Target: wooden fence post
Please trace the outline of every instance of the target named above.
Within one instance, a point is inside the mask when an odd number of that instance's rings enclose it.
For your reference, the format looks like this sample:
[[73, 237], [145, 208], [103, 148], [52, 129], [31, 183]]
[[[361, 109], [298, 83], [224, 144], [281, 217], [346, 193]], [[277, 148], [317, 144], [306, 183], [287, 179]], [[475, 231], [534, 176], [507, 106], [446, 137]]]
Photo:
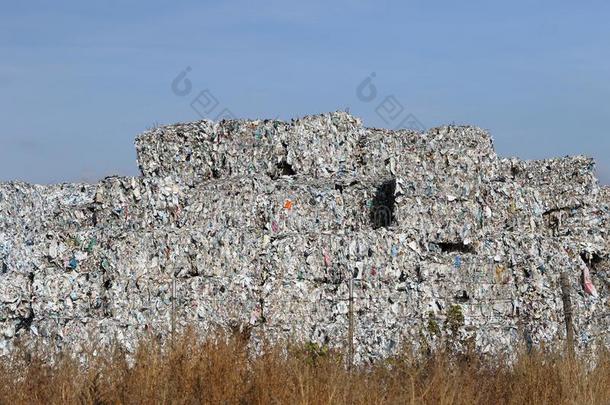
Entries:
[[176, 297], [176, 282], [175, 275], [173, 275], [172, 280], [172, 284], [171, 305], [171, 334], [172, 346], [174, 342], [175, 332], [176, 320], [175, 311], [176, 309], [175, 305]]
[[351, 372], [353, 366], [354, 350], [354, 330], [353, 307], [353, 276], [350, 276], [349, 283], [349, 306], [348, 315], [349, 319], [348, 332], [348, 370]]
[[568, 277], [566, 273], [562, 272], [560, 275], [564, 313], [565, 324], [566, 326], [567, 348], [570, 355], [574, 355], [574, 332], [572, 315], [572, 306], [570, 294], [570, 286]]

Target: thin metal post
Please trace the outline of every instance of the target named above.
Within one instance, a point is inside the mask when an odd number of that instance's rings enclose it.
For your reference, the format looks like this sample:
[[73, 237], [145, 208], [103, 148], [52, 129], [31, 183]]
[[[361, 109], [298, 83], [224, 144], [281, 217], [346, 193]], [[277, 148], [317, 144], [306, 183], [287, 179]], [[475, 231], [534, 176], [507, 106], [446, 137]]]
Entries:
[[172, 305], [171, 310], [171, 334], [172, 344], [174, 339], [175, 333], [175, 308], [176, 286], [176, 281], [175, 276], [173, 276], [172, 281], [172, 292], [171, 301]]
[[572, 355], [574, 354], [574, 332], [572, 316], [572, 306], [570, 294], [570, 287], [568, 278], [566, 273], [562, 272], [560, 276], [562, 292], [562, 296], [564, 311], [564, 315], [566, 328], [567, 346], [569, 354]]
[[348, 347], [349, 351], [348, 356], [348, 368], [351, 372], [353, 366], [354, 350], [354, 330], [353, 307], [353, 277], [350, 277], [349, 282], [349, 307], [348, 314], [349, 318], [348, 339]]

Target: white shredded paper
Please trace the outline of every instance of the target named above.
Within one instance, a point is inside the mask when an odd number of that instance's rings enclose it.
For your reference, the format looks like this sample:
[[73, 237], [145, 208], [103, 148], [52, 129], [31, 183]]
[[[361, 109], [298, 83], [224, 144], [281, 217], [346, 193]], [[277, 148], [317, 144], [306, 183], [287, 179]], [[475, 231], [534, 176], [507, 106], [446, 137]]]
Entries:
[[[283, 122], [275, 120], [198, 122], [161, 127], [142, 134], [135, 140], [142, 177], [109, 177], [96, 184], [33, 185], [15, 182], [0, 184], [0, 353], [8, 353], [15, 338], [37, 339], [78, 353], [87, 342], [118, 343], [133, 351], [138, 338], [152, 333], [165, 339], [172, 331], [193, 327], [205, 333], [219, 328], [248, 327], [254, 347], [263, 339], [298, 339], [345, 350], [349, 319], [349, 278], [354, 278], [353, 303], [355, 360], [359, 362], [385, 358], [409, 344], [419, 347], [448, 340], [490, 354], [566, 338], [560, 272], [567, 272], [570, 281], [576, 344], [579, 350], [595, 350], [599, 345], [610, 347], [609, 245], [610, 191], [596, 182], [593, 160], [580, 156], [531, 162], [497, 157], [488, 132], [469, 126], [442, 126], [423, 133], [365, 128], [357, 118], [337, 112]], [[583, 273], [589, 273], [595, 295], [583, 286]]]

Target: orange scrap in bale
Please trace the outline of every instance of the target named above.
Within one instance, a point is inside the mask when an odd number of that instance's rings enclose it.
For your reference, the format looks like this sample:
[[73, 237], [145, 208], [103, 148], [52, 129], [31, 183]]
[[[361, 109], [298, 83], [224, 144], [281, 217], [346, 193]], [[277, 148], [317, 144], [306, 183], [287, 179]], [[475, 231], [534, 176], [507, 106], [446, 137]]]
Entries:
[[291, 200], [287, 199], [286, 199], [284, 203], [284, 206], [282, 206], [286, 209], [291, 209], [293, 206], [293, 202]]

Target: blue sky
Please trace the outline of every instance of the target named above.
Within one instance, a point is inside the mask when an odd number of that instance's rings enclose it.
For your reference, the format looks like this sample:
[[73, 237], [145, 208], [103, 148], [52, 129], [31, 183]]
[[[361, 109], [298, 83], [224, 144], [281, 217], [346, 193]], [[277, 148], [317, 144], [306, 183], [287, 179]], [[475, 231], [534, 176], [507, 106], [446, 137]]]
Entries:
[[[205, 89], [217, 102], [215, 109], [205, 116], [212, 118], [224, 109], [241, 118], [284, 118], [348, 108], [367, 125], [391, 127], [398, 123], [378, 115], [379, 105], [391, 99], [428, 128], [450, 122], [475, 124], [491, 131], [499, 154], [530, 159], [577, 154], [595, 156], [602, 181], [610, 184], [610, 23], [610, 6], [600, 2], [587, 2], [587, 7], [575, 2], [444, 2], [372, 1], [164, 2], [153, 0], [90, 2], [2, 2], [0, 14], [0, 181], [21, 180], [42, 183], [97, 179], [110, 174], [137, 175], [133, 137], [152, 125], [200, 119], [190, 103]], [[357, 86], [372, 73], [377, 96], [369, 102], [358, 96]], [[172, 81], [187, 67], [191, 91], [181, 96], [172, 91]]]

